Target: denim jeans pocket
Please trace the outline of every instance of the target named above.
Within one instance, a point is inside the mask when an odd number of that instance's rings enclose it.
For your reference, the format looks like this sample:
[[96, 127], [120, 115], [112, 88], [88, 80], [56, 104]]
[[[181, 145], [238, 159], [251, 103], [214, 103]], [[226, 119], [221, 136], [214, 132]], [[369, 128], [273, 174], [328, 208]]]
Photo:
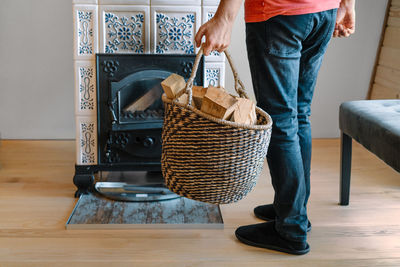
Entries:
[[301, 56], [302, 42], [305, 37], [308, 33], [310, 24], [310, 17], [308, 13], [304, 15], [287, 16], [279, 15], [281, 16], [276, 16], [264, 22], [266, 24], [265, 30], [265, 34], [266, 50], [267, 54], [278, 57], [287, 58], [298, 58]]
[[322, 41], [319, 47], [318, 53], [316, 54], [320, 55], [324, 54], [331, 39], [334, 29], [336, 20], [337, 10], [338, 9], [333, 9], [322, 12], [320, 12], [324, 15], [325, 23], [325, 29], [322, 30], [325, 32], [322, 38]]

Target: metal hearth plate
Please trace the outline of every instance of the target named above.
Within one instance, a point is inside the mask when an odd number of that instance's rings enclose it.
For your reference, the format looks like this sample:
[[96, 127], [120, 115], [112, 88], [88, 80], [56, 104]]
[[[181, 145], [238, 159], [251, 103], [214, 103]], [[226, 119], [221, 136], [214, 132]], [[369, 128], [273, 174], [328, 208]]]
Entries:
[[209, 204], [196, 201], [182, 197], [164, 201], [140, 202], [122, 202], [109, 199], [96, 194], [82, 194], [77, 202], [66, 224], [66, 229], [223, 229], [223, 219], [218, 205]]
[[97, 182], [94, 186], [97, 192], [105, 197], [113, 200], [124, 201], [140, 202], [155, 201], [160, 201], [174, 199], [181, 197], [166, 188], [161, 184], [157, 185], [153, 184], [141, 185], [137, 185], [129, 184], [121, 182]]

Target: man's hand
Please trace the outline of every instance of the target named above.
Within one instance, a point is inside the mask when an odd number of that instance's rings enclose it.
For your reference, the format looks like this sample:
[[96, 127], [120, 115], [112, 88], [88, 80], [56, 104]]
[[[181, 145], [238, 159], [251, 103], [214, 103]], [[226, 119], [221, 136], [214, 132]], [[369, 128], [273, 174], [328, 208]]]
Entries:
[[211, 20], [201, 26], [196, 35], [195, 40], [198, 48], [201, 44], [201, 40], [203, 36], [207, 37], [203, 46], [203, 50], [205, 55], [209, 55], [211, 51], [217, 50], [218, 52], [222, 52], [229, 46], [231, 38], [232, 25], [233, 24], [219, 17], [214, 16]]
[[333, 37], [347, 37], [349, 36], [355, 32], [355, 0], [342, 0], [340, 4], [340, 6], [337, 11], [337, 15], [335, 27], [333, 34]]
[[218, 8], [213, 18], [201, 26], [198, 31], [195, 37], [195, 40], [197, 47], [200, 47], [203, 35], [205, 38], [205, 42], [203, 45], [203, 53], [207, 56], [211, 53], [209, 52], [216, 50], [222, 53], [230, 44], [232, 28], [237, 14], [241, 4], [243, 0], [221, 0]]

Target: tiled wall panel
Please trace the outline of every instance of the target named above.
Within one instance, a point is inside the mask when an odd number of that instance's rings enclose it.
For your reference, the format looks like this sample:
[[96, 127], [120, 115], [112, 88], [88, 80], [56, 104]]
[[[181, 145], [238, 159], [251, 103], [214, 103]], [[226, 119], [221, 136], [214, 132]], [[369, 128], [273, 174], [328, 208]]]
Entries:
[[97, 128], [96, 117], [92, 116], [76, 116], [76, 164], [81, 165], [94, 165], [98, 163], [97, 154]]
[[100, 51], [104, 53], [148, 53], [150, 45], [150, 25], [149, 6], [137, 6], [135, 5], [113, 6], [104, 5], [100, 7]]
[[151, 0], [151, 4], [154, 5], [175, 5], [180, 6], [184, 5], [189, 6], [200, 6], [201, 4], [201, 0]]
[[72, 0], [72, 3], [75, 4], [98, 4], [98, 0]]
[[100, 5], [150, 5], [150, 0], [98, 0]]
[[194, 36], [199, 27], [201, 22], [201, 18], [200, 16], [201, 10], [200, 6], [189, 6], [185, 7], [179, 6], [151, 6], [151, 25], [152, 29], [151, 38], [151, 49], [152, 53], [165, 54], [191, 54], [195, 52], [195, 47]]
[[74, 71], [75, 81], [75, 114], [82, 116], [82, 115], [89, 116], [96, 116], [97, 107], [96, 88], [96, 70], [95, 61], [75, 61]]
[[220, 1], [221, 0], [202, 0], [202, 5], [207, 6], [218, 6]]
[[204, 77], [204, 85], [205, 87], [212, 86], [218, 87], [219, 86], [225, 86], [225, 63], [221, 62], [206, 62], [205, 64]]
[[97, 5], [74, 5], [73, 11], [74, 31], [74, 58], [80, 60], [94, 60], [95, 55], [98, 51], [98, 18]]

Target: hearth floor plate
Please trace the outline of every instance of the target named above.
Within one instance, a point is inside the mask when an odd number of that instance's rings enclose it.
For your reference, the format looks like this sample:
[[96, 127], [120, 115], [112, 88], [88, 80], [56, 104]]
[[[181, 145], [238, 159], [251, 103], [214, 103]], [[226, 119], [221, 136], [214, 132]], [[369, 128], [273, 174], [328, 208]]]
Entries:
[[178, 198], [180, 198], [180, 196], [172, 192], [162, 185], [133, 185], [125, 183], [117, 182], [97, 182], [94, 187], [97, 192], [101, 195], [109, 199], [120, 201], [147, 202], [145, 201], [163, 201]]
[[196, 201], [182, 197], [176, 199], [154, 202], [123, 202], [112, 200], [93, 194], [86, 194], [81, 195], [66, 224], [66, 229], [158, 229], [223, 229], [223, 221], [221, 212], [218, 205], [209, 204]]

